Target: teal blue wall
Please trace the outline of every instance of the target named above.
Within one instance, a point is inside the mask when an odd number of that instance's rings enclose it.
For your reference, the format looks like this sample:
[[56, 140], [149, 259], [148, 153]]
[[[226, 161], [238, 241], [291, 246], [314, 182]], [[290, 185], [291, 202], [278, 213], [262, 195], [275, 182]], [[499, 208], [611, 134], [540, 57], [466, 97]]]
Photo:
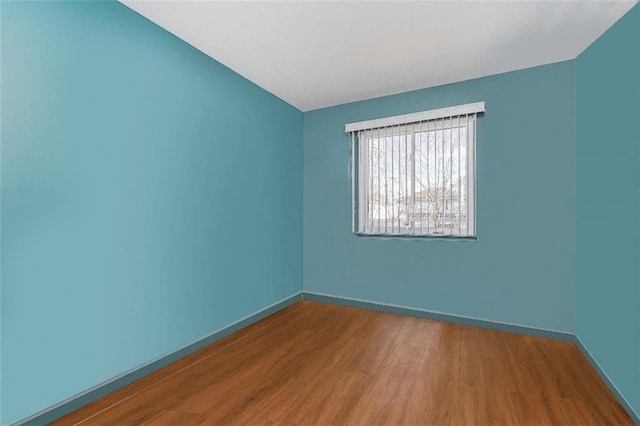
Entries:
[[[0, 426], [2, 423], [3, 415], [2, 376], [3, 378], [2, 369], [2, 355], [3, 351], [2, 346], [2, 337], [3, 333], [2, 326], [3, 311], [2, 290], [2, 277], [1, 246], [2, 235], [1, 218], [2, 214], [1, 213], [1, 189], [0, 191]], [[2, 134], [2, 88], [0, 83], [0, 186], [1, 188], [1, 156]], [[2, 14], [3, 8], [1, 0], [0, 3], [0, 82], [2, 78], [2, 50], [1, 45], [2, 37]]]
[[301, 290], [301, 214], [302, 114], [120, 4], [113, 2], [2, 2], [2, 244], [2, 368], [3, 424], [14, 422], [110, 378], [200, 338]]
[[[303, 281], [304, 290], [467, 316], [563, 331], [573, 332], [574, 270], [575, 106], [574, 63], [570, 61], [433, 88], [313, 111], [304, 114]], [[356, 237], [350, 233], [350, 183], [348, 177], [348, 138], [344, 131], [345, 123], [477, 101], [486, 101], [487, 114], [479, 119], [477, 131], [477, 241], [407, 240]]]
[[575, 329], [577, 336], [635, 411], [640, 415], [640, 273], [640, 192], [640, 7], [636, 6], [576, 59], [577, 110], [576, 115], [576, 290]]

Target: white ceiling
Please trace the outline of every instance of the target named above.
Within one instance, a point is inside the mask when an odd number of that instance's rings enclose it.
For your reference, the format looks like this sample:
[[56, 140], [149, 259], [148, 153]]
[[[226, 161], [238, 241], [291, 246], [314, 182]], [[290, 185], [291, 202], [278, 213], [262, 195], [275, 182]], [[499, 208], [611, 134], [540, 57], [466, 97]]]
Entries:
[[306, 1], [161, 1], [121, 0], [126, 5], [263, 88], [303, 111], [480, 77], [574, 58], [631, 8], [637, 1], [453, 1], [425, 2], [375, 1], [362, 2], [329, 1], [314, 2]]

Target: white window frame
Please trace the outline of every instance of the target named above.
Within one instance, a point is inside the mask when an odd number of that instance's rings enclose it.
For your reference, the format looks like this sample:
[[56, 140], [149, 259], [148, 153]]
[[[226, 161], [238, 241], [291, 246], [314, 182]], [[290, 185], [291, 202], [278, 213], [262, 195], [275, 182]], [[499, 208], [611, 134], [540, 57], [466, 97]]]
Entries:
[[[365, 121], [345, 125], [345, 132], [350, 133], [351, 141], [352, 218], [352, 232], [357, 235], [364, 236], [401, 237], [476, 239], [476, 127], [477, 115], [485, 112], [485, 102], [473, 103], [469, 104]], [[369, 206], [367, 196], [368, 192], [365, 186], [368, 182], [365, 169], [361, 164], [368, 164], [368, 145], [358, 143], [360, 132], [376, 132], [376, 137], [394, 134], [411, 138], [410, 146], [415, 150], [415, 135], [420, 132], [442, 130], [449, 128], [462, 128], [464, 123], [466, 127], [466, 177], [466, 234], [443, 234], [429, 233], [431, 228], [395, 228], [392, 222], [391, 231], [384, 229], [366, 228], [360, 224], [366, 224]], [[415, 174], [415, 164], [412, 165], [411, 174]], [[415, 178], [411, 178], [412, 186], [415, 182]], [[410, 193], [415, 195], [415, 187]]]

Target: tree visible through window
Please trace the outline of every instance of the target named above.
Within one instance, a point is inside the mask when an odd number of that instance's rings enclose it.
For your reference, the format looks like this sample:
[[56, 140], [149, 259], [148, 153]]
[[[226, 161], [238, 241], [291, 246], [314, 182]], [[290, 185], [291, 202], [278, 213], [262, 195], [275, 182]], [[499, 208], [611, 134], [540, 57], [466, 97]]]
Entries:
[[475, 125], [477, 117], [476, 112], [459, 115], [381, 127], [370, 128], [352, 132], [353, 156], [354, 231], [359, 234], [372, 235], [389, 235], [466, 237], [475, 236]]

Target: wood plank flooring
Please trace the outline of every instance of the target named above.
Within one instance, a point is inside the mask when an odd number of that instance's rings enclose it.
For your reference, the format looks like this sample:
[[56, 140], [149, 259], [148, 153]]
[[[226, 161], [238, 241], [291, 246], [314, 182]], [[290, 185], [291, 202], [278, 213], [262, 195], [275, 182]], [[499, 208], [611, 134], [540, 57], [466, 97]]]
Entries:
[[56, 421], [53, 425], [333, 425], [606, 425], [634, 425], [631, 419], [573, 343], [306, 301], [301, 301], [98, 400]]

